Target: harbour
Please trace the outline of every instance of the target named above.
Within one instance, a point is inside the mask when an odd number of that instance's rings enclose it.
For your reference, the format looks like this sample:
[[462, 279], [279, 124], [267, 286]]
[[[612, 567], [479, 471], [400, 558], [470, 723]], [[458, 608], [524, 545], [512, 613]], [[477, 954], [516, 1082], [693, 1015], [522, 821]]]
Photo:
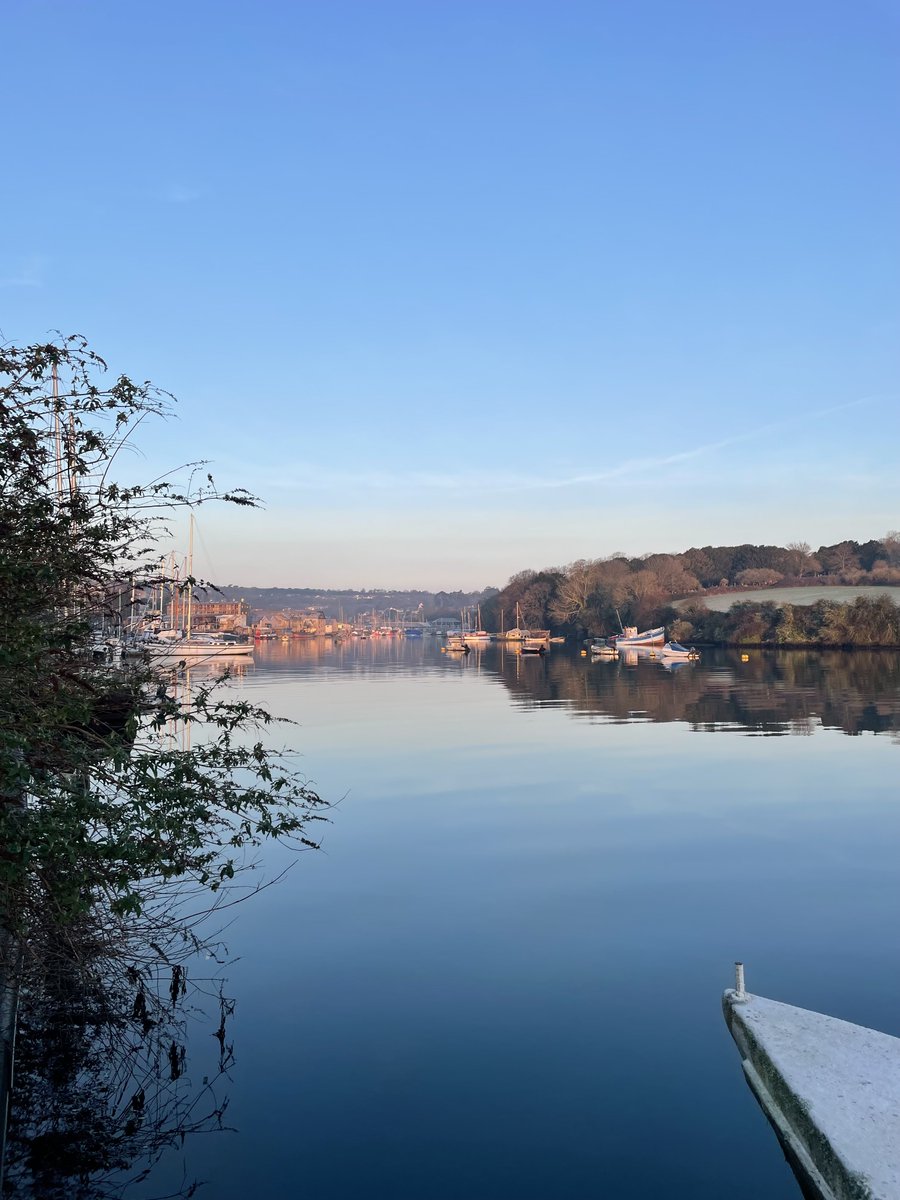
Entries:
[[[656, 1195], [798, 1199], [799, 1187], [748, 1087], [720, 1011], [723, 971], [738, 952], [752, 964], [753, 991], [895, 1034], [900, 984], [889, 947], [900, 894], [895, 865], [900, 838], [895, 782], [900, 740], [900, 655], [857, 653], [709, 651], [673, 674], [649, 657], [595, 663], [566, 647], [531, 661], [498, 644], [451, 660], [433, 639], [325, 640], [266, 643], [232, 681], [245, 699], [266, 702], [298, 723], [288, 740], [317, 786], [340, 798], [317, 854], [240, 912], [228, 936], [236, 961], [227, 974], [237, 995], [235, 1088], [229, 1115], [238, 1134], [194, 1144], [190, 1163], [222, 1200], [236, 1200], [262, 1178], [273, 1195], [288, 1187], [301, 1154], [308, 1190], [324, 1200], [343, 1200], [366, 1190], [406, 1198], [504, 1195], [579, 1198], [596, 1190], [598, 1177], [618, 1200]], [[278, 871], [291, 857], [274, 853], [265, 866]]]
[[865, 5], [457, 4], [78, 5], [54, 2], [5, 10], [9, 174], [0, 351], [0, 1168], [1, 1200], [756, 1200], [900, 1200], [900, 507], [896, 236], [897, 10], [880, 0]]

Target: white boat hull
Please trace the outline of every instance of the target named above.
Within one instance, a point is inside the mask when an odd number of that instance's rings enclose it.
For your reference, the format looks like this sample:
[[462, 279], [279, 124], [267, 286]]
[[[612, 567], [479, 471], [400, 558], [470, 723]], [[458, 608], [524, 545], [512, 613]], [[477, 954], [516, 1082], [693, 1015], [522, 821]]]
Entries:
[[699, 653], [695, 650], [675, 644], [667, 643], [657, 652], [657, 656], [667, 661], [686, 661], [699, 658]]
[[189, 643], [176, 641], [155, 643], [151, 642], [141, 643], [129, 648], [128, 653], [141, 655], [146, 654], [155, 659], [162, 658], [177, 660], [218, 657], [250, 656], [253, 652], [253, 645], [241, 643]]

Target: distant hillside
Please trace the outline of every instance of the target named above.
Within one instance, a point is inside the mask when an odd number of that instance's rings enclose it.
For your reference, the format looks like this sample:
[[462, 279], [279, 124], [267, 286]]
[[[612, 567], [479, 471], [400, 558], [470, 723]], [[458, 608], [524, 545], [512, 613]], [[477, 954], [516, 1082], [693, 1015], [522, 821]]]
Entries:
[[498, 591], [491, 587], [478, 592], [409, 590], [386, 590], [354, 591], [347, 589], [290, 588], [264, 588], [230, 584], [221, 587], [216, 594], [210, 593], [208, 599], [245, 600], [254, 612], [274, 612], [312, 608], [322, 611], [327, 617], [351, 619], [360, 614], [373, 611], [384, 612], [393, 609], [409, 615], [418, 612], [426, 618], [456, 615], [464, 608], [484, 603]]

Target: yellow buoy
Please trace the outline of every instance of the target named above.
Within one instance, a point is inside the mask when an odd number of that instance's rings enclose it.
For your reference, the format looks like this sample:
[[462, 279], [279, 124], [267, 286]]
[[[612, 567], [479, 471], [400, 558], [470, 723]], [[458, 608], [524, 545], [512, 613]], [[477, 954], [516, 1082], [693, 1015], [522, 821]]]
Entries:
[[749, 654], [743, 653], [741, 655], [741, 661], [744, 662], [748, 662], [749, 660]]

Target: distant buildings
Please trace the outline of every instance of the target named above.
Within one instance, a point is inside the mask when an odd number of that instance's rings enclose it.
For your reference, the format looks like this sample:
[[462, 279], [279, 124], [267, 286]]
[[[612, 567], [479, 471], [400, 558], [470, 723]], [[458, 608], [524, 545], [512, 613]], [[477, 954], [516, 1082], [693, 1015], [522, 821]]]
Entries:
[[337, 632], [340, 624], [329, 619], [319, 610], [311, 608], [303, 611], [285, 610], [273, 612], [252, 611], [250, 625], [256, 631], [263, 634], [306, 636], [328, 635]]
[[191, 607], [192, 628], [196, 631], [229, 631], [246, 629], [250, 612], [249, 605], [242, 601], [222, 601], [205, 603], [194, 600]]

